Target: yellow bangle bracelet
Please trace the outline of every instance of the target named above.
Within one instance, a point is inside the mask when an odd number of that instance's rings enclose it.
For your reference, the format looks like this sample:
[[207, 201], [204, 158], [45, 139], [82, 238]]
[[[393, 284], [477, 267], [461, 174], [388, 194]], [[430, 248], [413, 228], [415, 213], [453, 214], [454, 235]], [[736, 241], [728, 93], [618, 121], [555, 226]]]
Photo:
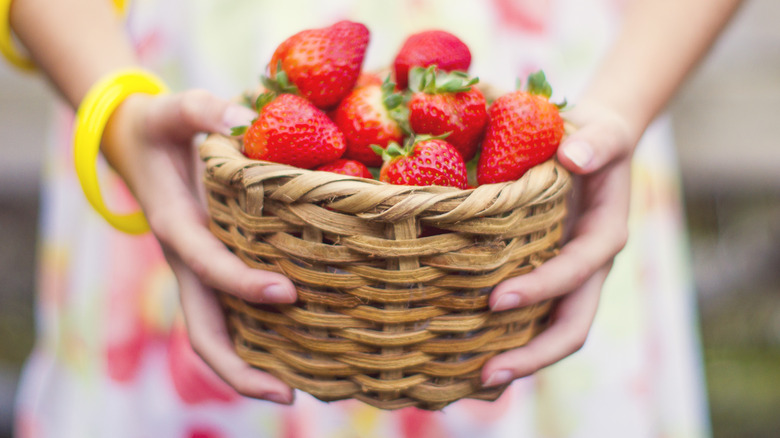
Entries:
[[86, 198], [97, 212], [110, 224], [119, 230], [131, 234], [142, 234], [150, 229], [142, 211], [120, 215], [111, 212], [105, 205], [99, 188], [96, 164], [101, 141], [107, 122], [115, 109], [130, 95], [136, 93], [156, 94], [167, 92], [166, 86], [154, 75], [139, 69], [128, 69], [111, 74], [95, 83], [88, 92], [79, 106], [76, 116], [74, 134], [74, 157], [76, 172]]
[[28, 58], [18, 52], [14, 46], [10, 24], [10, 8], [13, 0], [0, 0], [0, 51], [5, 58], [12, 64], [21, 70], [30, 72], [35, 70], [35, 64]]
[[[10, 8], [13, 0], [0, 0], [0, 53], [12, 64], [21, 70], [29, 72], [35, 71], [36, 67], [34, 63], [26, 56], [20, 53], [14, 45], [10, 23]], [[116, 10], [120, 14], [124, 14], [127, 4], [127, 0], [112, 0]]]

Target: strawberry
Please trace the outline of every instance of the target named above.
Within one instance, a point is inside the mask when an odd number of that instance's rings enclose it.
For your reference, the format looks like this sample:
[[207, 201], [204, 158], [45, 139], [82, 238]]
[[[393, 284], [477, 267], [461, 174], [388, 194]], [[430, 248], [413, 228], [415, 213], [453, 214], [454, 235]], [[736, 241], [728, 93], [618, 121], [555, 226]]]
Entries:
[[371, 145], [378, 145], [384, 148], [391, 142], [401, 143], [403, 139], [403, 132], [398, 120], [403, 117], [402, 96], [393, 92], [395, 84], [389, 81], [389, 77], [382, 85], [369, 84], [356, 88], [340, 102], [333, 115], [334, 121], [344, 134], [347, 146], [345, 157], [359, 161], [371, 167], [379, 167], [382, 163], [382, 158], [371, 149]]
[[436, 65], [442, 71], [467, 71], [471, 63], [471, 54], [467, 45], [456, 36], [448, 32], [440, 30], [430, 30], [411, 35], [406, 39], [394, 60], [394, 69], [396, 81], [400, 89], [406, 89], [408, 85], [408, 76], [411, 68], [416, 66], [425, 67]]
[[358, 78], [354, 87], [357, 88], [372, 84], [381, 86], [383, 83], [383, 81], [379, 74], [371, 72], [361, 72]]
[[279, 64], [287, 74], [291, 82], [300, 90], [300, 94], [319, 108], [327, 109], [334, 106], [352, 90], [359, 76], [369, 39], [369, 31], [363, 24], [347, 21], [341, 21], [329, 27], [304, 30], [292, 36], [279, 45], [272, 57], [269, 67], [271, 76], [276, 75]]
[[440, 138], [428, 136], [419, 136], [415, 138], [410, 138], [402, 149], [397, 143], [390, 144], [385, 150], [375, 146], [375, 151], [383, 156], [384, 162], [380, 170], [380, 181], [398, 185], [425, 186], [431, 185], [448, 186], [464, 189], [467, 183], [466, 165], [461, 155], [451, 144]]
[[477, 167], [477, 179], [479, 184], [494, 183], [515, 180], [519, 178], [530, 168], [551, 158], [556, 152], [564, 133], [564, 123], [559, 113], [565, 104], [557, 105], [548, 101], [553, 91], [543, 72], [540, 71], [529, 76], [526, 90], [520, 90], [503, 95], [494, 101], [489, 110], [490, 119], [482, 146], [482, 150]]
[[374, 178], [367, 166], [359, 161], [341, 158], [337, 160], [324, 164], [316, 168], [317, 171], [326, 171], [344, 175], [352, 176], [370, 179]]
[[291, 94], [264, 93], [258, 97], [256, 107], [260, 114], [249, 127], [241, 127], [234, 129], [234, 136], [243, 133], [243, 142], [244, 152], [249, 158], [275, 162], [309, 169], [340, 158], [346, 148], [343, 135], [336, 126], [324, 113], [302, 97]]
[[467, 162], [474, 157], [486, 128], [488, 120], [486, 99], [478, 89], [472, 86], [478, 82], [477, 78], [469, 79], [464, 72], [439, 73], [432, 65], [426, 69], [415, 67], [410, 74], [410, 88], [413, 92], [409, 104], [409, 124], [412, 131], [418, 134], [428, 134], [437, 136], [449, 133], [446, 140], [456, 148]]

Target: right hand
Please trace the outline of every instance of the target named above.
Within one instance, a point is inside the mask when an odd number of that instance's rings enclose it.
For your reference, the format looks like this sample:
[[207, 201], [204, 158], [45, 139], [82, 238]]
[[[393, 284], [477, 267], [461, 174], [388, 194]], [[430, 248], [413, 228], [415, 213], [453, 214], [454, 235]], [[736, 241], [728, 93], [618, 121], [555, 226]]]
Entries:
[[574, 353], [584, 345], [596, 313], [603, 285], [612, 266], [615, 257], [627, 242], [631, 178], [631, 159], [642, 130], [634, 127], [619, 113], [595, 101], [583, 101], [566, 114], [566, 119], [579, 128], [563, 141], [557, 155], [561, 163], [575, 175], [575, 194], [570, 212], [570, 234], [558, 254], [529, 273], [505, 280], [493, 290], [490, 300], [492, 310], [497, 311], [533, 304], [550, 299], [558, 299], [552, 314], [550, 326], [522, 347], [497, 355], [488, 361], [481, 372], [486, 386], [498, 385], [529, 375]]
[[196, 134], [204, 132], [229, 132], [230, 127], [249, 123], [256, 114], [250, 110], [214, 96], [202, 90], [190, 90], [182, 93], [156, 96], [137, 94], [126, 99], [112, 117], [104, 137], [103, 152], [109, 162], [123, 178], [137, 198], [178, 282], [181, 303], [192, 347], [219, 376], [242, 395], [287, 404], [292, 402], [294, 395], [292, 389], [278, 379], [247, 364], [235, 352], [215, 290], [225, 292], [248, 301], [262, 303], [293, 303], [296, 299], [296, 291], [291, 281], [281, 274], [249, 268], [208, 230], [208, 215], [198, 194], [201, 181], [197, 168], [198, 159], [193, 140]]

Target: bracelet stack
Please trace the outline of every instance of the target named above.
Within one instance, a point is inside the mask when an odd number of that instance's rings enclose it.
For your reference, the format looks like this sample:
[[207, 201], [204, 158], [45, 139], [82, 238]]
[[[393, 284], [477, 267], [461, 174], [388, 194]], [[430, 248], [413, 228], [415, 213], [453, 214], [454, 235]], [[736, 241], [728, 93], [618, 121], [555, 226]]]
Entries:
[[30, 59], [18, 52], [14, 45], [10, 24], [10, 9], [12, 0], [0, 0], [0, 53], [13, 65], [21, 70], [30, 72], [35, 70], [35, 65]]
[[96, 164], [102, 136], [109, 118], [117, 107], [130, 95], [135, 93], [158, 94], [167, 91], [166, 86], [155, 76], [142, 70], [130, 69], [113, 73], [96, 82], [85, 96], [77, 111], [74, 132], [74, 158], [77, 175], [86, 197], [95, 210], [110, 224], [119, 230], [131, 234], [142, 234], [150, 229], [142, 211], [128, 214], [116, 214], [110, 211], [104, 203], [98, 183]]

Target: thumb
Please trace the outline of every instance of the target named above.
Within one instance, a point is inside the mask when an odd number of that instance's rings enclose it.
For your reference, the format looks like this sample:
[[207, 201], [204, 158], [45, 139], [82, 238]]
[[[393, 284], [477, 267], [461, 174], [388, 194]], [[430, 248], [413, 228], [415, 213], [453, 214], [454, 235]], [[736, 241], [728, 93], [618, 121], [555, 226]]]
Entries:
[[577, 174], [587, 174], [595, 172], [610, 163], [631, 155], [637, 140], [628, 128], [626, 123], [618, 115], [606, 114], [600, 114], [598, 117], [582, 124], [566, 137], [558, 149], [557, 156], [560, 162], [570, 171]]
[[257, 117], [257, 113], [251, 109], [218, 97], [208, 91], [195, 89], [171, 95], [166, 99], [161, 100], [151, 113], [149, 120], [151, 131], [160, 133], [162, 137], [183, 141], [191, 139], [193, 135], [202, 132], [217, 132], [229, 135], [232, 127], [251, 124], [252, 120]]

